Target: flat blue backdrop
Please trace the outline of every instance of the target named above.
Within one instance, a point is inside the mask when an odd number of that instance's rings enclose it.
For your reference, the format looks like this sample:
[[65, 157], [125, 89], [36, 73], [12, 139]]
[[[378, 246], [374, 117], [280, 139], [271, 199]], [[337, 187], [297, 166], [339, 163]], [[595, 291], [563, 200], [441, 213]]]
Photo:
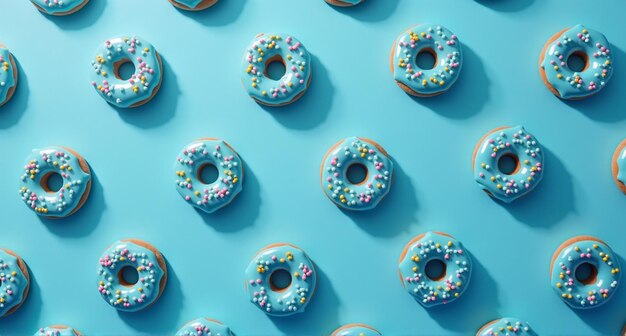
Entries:
[[[619, 255], [626, 256], [625, 196], [614, 185], [610, 170], [611, 154], [626, 134], [626, 36], [624, 32], [624, 1], [458, 0], [372, 0], [351, 9], [336, 9], [319, 0], [221, 0], [214, 8], [198, 13], [179, 12], [165, 0], [94, 1], [74, 16], [57, 18], [42, 15], [26, 0], [2, 4], [0, 40], [10, 48], [19, 64], [19, 86], [12, 101], [0, 109], [0, 142], [3, 148], [0, 169], [0, 245], [17, 251], [31, 267], [31, 293], [20, 311], [0, 321], [0, 335], [32, 334], [39, 326], [63, 322], [91, 335], [173, 334], [185, 321], [207, 315], [227, 323], [240, 335], [279, 334], [321, 335], [351, 321], [371, 324], [386, 334], [471, 334], [487, 321], [502, 316], [517, 316], [528, 321], [541, 334], [617, 334], [626, 320], [626, 288], [621, 288], [611, 302], [597, 309], [577, 312], [567, 307], [550, 288], [548, 270], [553, 251], [564, 239], [586, 233], [606, 240]], [[543, 85], [537, 70], [539, 52], [551, 34], [580, 22], [605, 33], [612, 45], [616, 71], [608, 88], [585, 101], [565, 102], [554, 97]], [[394, 188], [375, 211], [345, 214], [326, 199], [319, 186], [319, 164], [327, 149], [341, 138], [354, 135], [376, 139], [393, 157], [397, 166]], [[474, 182], [470, 166], [475, 141], [496, 126], [524, 124], [546, 146], [545, 178], [533, 193], [508, 206], [488, 198]], [[462, 241], [473, 257], [475, 268], [469, 289], [458, 302], [426, 311], [403, 290], [396, 271], [399, 253], [412, 236], [430, 230], [446, 231]], [[448, 93], [431, 99], [412, 99], [394, 84], [389, 69], [389, 51], [395, 37], [406, 28], [420, 22], [441, 23], [455, 32], [463, 43], [465, 62], [460, 79]], [[259, 32], [286, 32], [299, 38], [313, 55], [313, 83], [301, 100], [285, 108], [262, 108], [247, 96], [240, 84], [240, 61], [247, 44]], [[32, 148], [55, 144], [69, 146], [83, 155], [93, 168], [94, 182], [89, 202], [76, 214], [64, 220], [42, 220], [26, 208], [17, 193], [23, 160]], [[255, 252], [269, 243], [287, 241], [304, 248], [319, 268], [317, 291], [306, 313], [288, 318], [269, 318], [249, 302], [243, 287], [243, 271]], [[104, 39], [121, 34], [136, 34], [152, 42], [163, 57], [163, 87], [151, 103], [137, 109], [115, 110], [97, 95], [89, 83], [93, 52]], [[98, 258], [107, 245], [126, 236], [144, 239], [159, 248], [169, 261], [169, 283], [159, 302], [139, 313], [119, 313], [104, 302], [97, 291], [95, 279]], [[200, 136], [225, 138], [242, 156], [247, 167], [243, 192], [230, 206], [212, 215], [201, 214], [183, 201], [174, 188], [173, 162], [181, 147]]]

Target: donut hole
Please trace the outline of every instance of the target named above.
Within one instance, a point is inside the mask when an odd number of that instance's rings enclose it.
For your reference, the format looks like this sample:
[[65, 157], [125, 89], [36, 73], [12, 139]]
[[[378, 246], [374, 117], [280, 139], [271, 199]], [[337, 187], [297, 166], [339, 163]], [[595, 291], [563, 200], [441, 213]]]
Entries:
[[62, 189], [63, 185], [63, 178], [59, 173], [55, 172], [49, 172], [42, 177], [40, 181], [40, 185], [45, 192], [50, 193], [55, 193]]
[[497, 166], [499, 171], [503, 174], [508, 175], [512, 175], [516, 173], [520, 168], [520, 164], [519, 157], [516, 155], [511, 153], [507, 153], [499, 157], [497, 162]]
[[437, 259], [432, 259], [426, 263], [424, 271], [426, 275], [430, 280], [435, 281], [440, 281], [444, 279], [446, 275], [447, 268], [445, 263], [441, 260]]
[[567, 65], [569, 69], [575, 72], [581, 72], [587, 69], [589, 65], [589, 59], [587, 54], [581, 51], [575, 51], [569, 55], [567, 59]]
[[276, 81], [281, 79], [285, 75], [286, 71], [286, 65], [284, 59], [279, 55], [275, 55], [267, 60], [265, 63], [264, 75], [272, 80]]
[[576, 280], [583, 284], [588, 285], [595, 284], [597, 279], [598, 272], [597, 267], [593, 264], [588, 262], [584, 262], [576, 268], [574, 273]]
[[211, 163], [207, 163], [200, 166], [197, 172], [197, 177], [200, 182], [204, 184], [211, 184], [218, 180], [219, 174], [217, 167], [213, 164]]
[[121, 285], [128, 287], [134, 286], [139, 280], [139, 276], [138, 272], [136, 268], [131, 266], [124, 266], [119, 270], [118, 275], [118, 279]]
[[358, 185], [364, 183], [367, 178], [368, 174], [368, 170], [366, 166], [360, 163], [352, 163], [346, 170], [346, 178], [348, 182], [354, 185]]
[[114, 76], [118, 79], [122, 80], [126, 80], [130, 79], [135, 72], [136, 70], [134, 63], [129, 59], [125, 59], [114, 63]]
[[278, 269], [271, 273], [269, 280], [271, 289], [276, 292], [280, 292], [285, 290], [291, 285], [292, 279], [291, 273], [284, 269]]
[[415, 58], [415, 63], [418, 68], [426, 70], [434, 69], [437, 63], [438, 58], [436, 52], [431, 48], [427, 48], [420, 50], [417, 54]]

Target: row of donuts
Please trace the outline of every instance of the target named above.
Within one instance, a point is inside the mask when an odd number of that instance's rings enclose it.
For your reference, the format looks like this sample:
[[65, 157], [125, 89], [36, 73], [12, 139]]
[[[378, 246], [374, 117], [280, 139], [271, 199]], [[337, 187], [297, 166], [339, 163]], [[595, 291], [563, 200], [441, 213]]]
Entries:
[[[460, 299], [469, 286], [473, 271], [473, 265], [471, 255], [462, 244], [451, 235], [441, 232], [426, 232], [411, 239], [403, 248], [397, 263], [400, 281], [408, 294], [425, 308], [448, 304]], [[304, 312], [317, 290], [317, 275], [315, 264], [303, 250], [294, 245], [286, 243], [275, 243], [261, 249], [252, 259], [245, 270], [245, 288], [252, 304], [268, 315], [282, 317]], [[98, 262], [96, 284], [94, 284], [104, 301], [114, 308], [126, 312], [134, 312], [145, 309], [156, 302], [167, 286], [168, 268], [162, 253], [146, 241], [135, 239], [122, 239], [107, 247]], [[563, 242], [555, 251], [550, 262], [550, 283], [559, 298], [571, 308], [584, 309], [599, 307], [609, 301], [615, 294], [621, 284], [621, 273], [618, 259], [612, 250], [603, 240], [590, 236], [577, 236]], [[5, 316], [17, 310], [27, 297], [30, 283], [29, 271], [24, 261], [15, 253], [6, 249], [0, 249], [0, 316]], [[515, 326], [508, 320], [512, 327], [517, 328], [520, 334], [532, 335], [532, 329], [525, 323], [515, 319]], [[496, 323], [490, 330], [501, 328], [501, 324]], [[190, 331], [195, 328], [183, 329]]]
[[[541, 77], [551, 92], [562, 99], [581, 99], [599, 92], [610, 80], [613, 70], [610, 46], [603, 34], [579, 24], [571, 28], [561, 31], [548, 40], [540, 56], [539, 67]], [[421, 24], [407, 30], [396, 39], [391, 50], [391, 71], [397, 85], [412, 96], [427, 97], [438, 95], [446, 91], [455, 83], [461, 72], [463, 61], [462, 47], [457, 35], [441, 25]], [[258, 34], [246, 50], [242, 61], [241, 80], [246, 91], [257, 103], [269, 106], [282, 106], [294, 102], [305, 93], [312, 79], [311, 55], [300, 41], [293, 36], [280, 34]], [[122, 36], [108, 39], [98, 48], [95, 58], [91, 63], [93, 68], [91, 84], [108, 103], [121, 108], [135, 107], [144, 104], [154, 97], [161, 86], [162, 74], [162, 63], [158, 52], [149, 42], [136, 36]], [[17, 70], [13, 57], [6, 48], [0, 46], [0, 105], [9, 100], [17, 84]], [[273, 79], [268, 76], [268, 67], [275, 62], [283, 63], [285, 71], [281, 78]], [[421, 68], [417, 60], [419, 54], [431, 53], [435, 60], [431, 67]], [[133, 63], [135, 71], [128, 79], [119, 73], [124, 63]], [[573, 56], [583, 60], [584, 64], [581, 69], [572, 69], [568, 62]]]

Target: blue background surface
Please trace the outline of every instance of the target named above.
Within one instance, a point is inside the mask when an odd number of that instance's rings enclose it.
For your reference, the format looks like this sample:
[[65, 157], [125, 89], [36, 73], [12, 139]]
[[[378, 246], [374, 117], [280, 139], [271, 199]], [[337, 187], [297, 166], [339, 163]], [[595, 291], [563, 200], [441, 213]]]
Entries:
[[[165, 0], [94, 1], [74, 16], [58, 18], [42, 15], [26, 0], [3, 3], [0, 40], [9, 47], [20, 65], [20, 84], [12, 101], [0, 109], [0, 141], [3, 150], [0, 171], [1, 246], [16, 250], [31, 267], [31, 293], [21, 310], [0, 321], [0, 334], [29, 334], [46, 324], [66, 323], [88, 334], [173, 334], [184, 322], [202, 315], [221, 320], [239, 334], [324, 334], [347, 322], [365, 322], [388, 334], [471, 334], [489, 320], [503, 315], [524, 318], [541, 334], [617, 334], [626, 320], [626, 288], [621, 288], [611, 302], [595, 310], [577, 312], [567, 307], [551, 289], [547, 273], [553, 251], [564, 239], [586, 233], [606, 240], [618, 255], [626, 256], [624, 196], [612, 182], [609, 159], [620, 140], [626, 136], [626, 36], [624, 32], [624, 1], [459, 0], [372, 0], [351, 9], [336, 9], [319, 0], [224, 0], [200, 14], [178, 11]], [[353, 135], [368, 137], [380, 142], [396, 161], [395, 182], [389, 195], [374, 212], [344, 213], [327, 200], [319, 187], [319, 165], [325, 151], [339, 139]], [[543, 85], [537, 70], [539, 52], [551, 34], [580, 22], [603, 32], [611, 42], [616, 71], [608, 88], [585, 101], [565, 102], [554, 97]], [[474, 182], [470, 166], [473, 147], [483, 134], [497, 126], [523, 124], [546, 146], [545, 178], [534, 192], [512, 204], [504, 205], [489, 199]], [[461, 77], [449, 93], [430, 99], [412, 99], [394, 84], [389, 69], [389, 51], [394, 38], [406, 28], [420, 22], [442, 23], [457, 34], [464, 45], [465, 62]], [[465, 296], [451, 305], [425, 310], [404, 291], [397, 277], [397, 257], [411, 237], [429, 230], [445, 231], [460, 239], [471, 254], [476, 268]], [[69, 146], [83, 155], [92, 167], [95, 182], [88, 202], [78, 213], [64, 220], [42, 220], [26, 209], [17, 193], [23, 160], [32, 148], [55, 144]], [[249, 42], [259, 32], [286, 32], [299, 38], [313, 55], [313, 83], [300, 101], [281, 109], [262, 108], [247, 96], [240, 83], [240, 60]], [[269, 318], [249, 302], [243, 287], [243, 271], [255, 252], [269, 243], [287, 241], [304, 248], [319, 268], [317, 291], [306, 313], [288, 318]], [[89, 83], [90, 62], [99, 43], [118, 34], [136, 34], [152, 42], [163, 57], [164, 78], [161, 90], [151, 103], [137, 109], [115, 110], [96, 94]], [[95, 272], [99, 255], [112, 241], [128, 237], [142, 238], [159, 248], [169, 261], [169, 283], [159, 302], [139, 313], [119, 313], [104, 302], [96, 289]], [[243, 191], [230, 206], [212, 215], [200, 214], [180, 198], [174, 187], [173, 163], [180, 148], [198, 137], [223, 137], [237, 150], [247, 165]]]

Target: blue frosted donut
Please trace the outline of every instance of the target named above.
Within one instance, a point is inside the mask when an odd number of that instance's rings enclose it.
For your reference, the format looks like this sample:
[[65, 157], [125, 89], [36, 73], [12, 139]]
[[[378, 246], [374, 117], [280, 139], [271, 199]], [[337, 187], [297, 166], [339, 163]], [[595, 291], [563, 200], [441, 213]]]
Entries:
[[527, 323], [516, 318], [508, 318], [501, 318], [490, 322], [486, 324], [477, 332], [476, 336], [537, 336], [537, 334]]
[[[253, 304], [269, 315], [278, 316], [286, 316], [303, 312], [314, 294], [316, 286], [317, 276], [313, 263], [303, 250], [293, 245], [282, 243], [270, 245], [259, 251], [248, 266], [245, 273], [246, 281], [246, 288]], [[289, 274], [290, 280], [289, 284], [283, 288], [274, 282], [275, 272], [285, 272]]]
[[40, 328], [33, 336], [79, 336], [82, 334], [71, 327], [63, 325], [51, 325], [53, 326], [44, 327]]
[[[427, 97], [440, 94], [448, 90], [458, 79], [463, 63], [462, 48], [457, 36], [441, 25], [422, 24], [409, 29], [400, 35], [395, 41], [391, 53], [391, 70], [396, 83], [406, 92], [414, 96]], [[416, 62], [416, 56], [423, 52], [428, 52], [434, 56], [435, 62], [433, 69], [421, 69]]]
[[81, 9], [90, 1], [88, 0], [31, 0], [37, 9], [43, 13], [51, 15], [60, 16], [72, 14]]
[[14, 59], [9, 50], [5, 48], [1, 43], [0, 46], [0, 106], [4, 105], [7, 102], [11, 99], [15, 90], [17, 84], [18, 78], [18, 71]]
[[612, 158], [611, 166], [613, 178], [615, 183], [622, 192], [626, 194], [626, 139], [622, 140], [616, 149]]
[[[608, 245], [595, 237], [585, 236], [578, 236], [565, 241], [555, 252], [552, 258], [550, 276], [552, 287], [562, 300], [572, 308], [582, 309], [598, 307], [612, 298], [619, 287], [621, 276], [618, 259]], [[580, 278], [577, 273], [579, 267], [587, 268], [587, 274], [581, 274]]]
[[357, 5], [365, 1], [366, 0], [324, 0], [328, 3], [335, 6], [344, 7], [349, 7]]
[[[393, 176], [393, 162], [384, 149], [378, 144], [371, 140], [363, 138], [351, 137], [338, 142], [328, 151], [323, 159], [321, 167], [321, 184], [326, 196], [339, 207], [350, 210], [368, 210], [374, 208], [386, 196], [390, 189]], [[348, 169], [353, 165], [360, 165], [367, 171], [364, 181], [354, 184], [350, 182], [347, 177]]]
[[[581, 99], [592, 95], [598, 92], [608, 84], [613, 72], [611, 52], [611, 46], [603, 34], [579, 24], [571, 28], [560, 31], [547, 42], [540, 57], [540, 73], [547, 87], [558, 97], [565, 99]], [[580, 57], [585, 63], [583, 71], [573, 71], [568, 65], [568, 59], [573, 55]]]
[[182, 328], [177, 331], [176, 336], [234, 336], [234, 334], [229, 327], [225, 325], [218, 321], [212, 319], [206, 318], [198, 318], [185, 324]]
[[372, 327], [364, 324], [356, 323], [345, 325], [335, 330], [330, 336], [379, 336], [382, 334]]
[[[472, 271], [472, 265], [470, 257], [461, 244], [450, 235], [438, 232], [429, 232], [418, 235], [407, 244], [401, 254], [399, 262], [399, 273], [403, 285], [410, 295], [426, 308], [455, 301], [463, 294], [468, 287]], [[427, 266], [431, 262], [442, 264], [442, 275], [432, 279], [427, 273]]]
[[203, 10], [212, 6], [218, 2], [218, 0], [170, 0], [168, 1], [176, 7], [184, 10], [195, 11]]
[[[79, 154], [69, 148], [57, 146], [52, 146], [33, 150], [26, 160], [24, 166], [24, 172], [21, 177], [21, 186], [19, 193], [26, 205], [38, 215], [57, 218], [66, 217], [76, 212], [84, 203], [88, 197], [91, 187], [91, 176], [88, 164]], [[48, 187], [48, 178], [55, 174], [60, 175], [63, 181], [61, 189], [54, 191]]]
[[[486, 134], [479, 142], [475, 149], [472, 163], [475, 181], [491, 196], [505, 203], [509, 203], [530, 192], [539, 184], [543, 176], [543, 152], [541, 144], [521, 126], [503, 127], [497, 128]], [[516, 164], [515, 169], [509, 174], [502, 173], [498, 166], [499, 160], [506, 156], [510, 157]]]
[[[164, 289], [167, 282], [167, 268], [164, 259], [158, 250], [148, 243], [135, 239], [126, 239], [117, 242], [108, 247], [99, 260], [99, 265], [97, 269], [98, 279], [98, 290], [106, 302], [113, 307], [122, 311], [133, 312], [141, 310], [151, 305], [157, 300]], [[123, 270], [128, 267], [133, 268], [137, 271], [138, 278], [136, 283], [132, 284], [123, 276]]]
[[[244, 167], [242, 161], [234, 149], [224, 141], [219, 139], [203, 138], [195, 141], [185, 147], [177, 157], [174, 169], [177, 177], [175, 181], [178, 192], [183, 198], [195, 207], [207, 213], [211, 213], [227, 205], [241, 192], [244, 174]], [[217, 168], [218, 176], [214, 182], [206, 183], [200, 178], [200, 173], [208, 164]]]
[[[136, 36], [130, 37], [115, 37], [104, 42], [97, 50], [95, 60], [92, 61], [93, 71], [91, 84], [101, 96], [109, 103], [117, 107], [124, 108], [139, 106], [151, 100], [160, 88], [162, 76], [162, 66], [159, 54], [150, 43]], [[125, 80], [120, 77], [119, 67], [127, 62], [134, 65], [135, 71], [130, 78]]]
[[0, 317], [6, 316], [12, 313], [18, 309], [27, 297], [29, 290], [30, 278], [27, 267], [23, 260], [15, 253], [6, 249], [0, 248]]
[[[290, 104], [302, 96], [307, 89], [312, 77], [311, 66], [311, 56], [304, 46], [295, 38], [286, 34], [261, 34], [257, 35], [251, 44], [246, 50], [242, 63], [242, 73], [241, 78], [244, 87], [252, 98], [259, 103], [270, 106], [280, 106]], [[282, 62], [285, 66], [285, 74], [278, 80], [273, 80], [267, 76], [267, 66], [274, 62]]]

